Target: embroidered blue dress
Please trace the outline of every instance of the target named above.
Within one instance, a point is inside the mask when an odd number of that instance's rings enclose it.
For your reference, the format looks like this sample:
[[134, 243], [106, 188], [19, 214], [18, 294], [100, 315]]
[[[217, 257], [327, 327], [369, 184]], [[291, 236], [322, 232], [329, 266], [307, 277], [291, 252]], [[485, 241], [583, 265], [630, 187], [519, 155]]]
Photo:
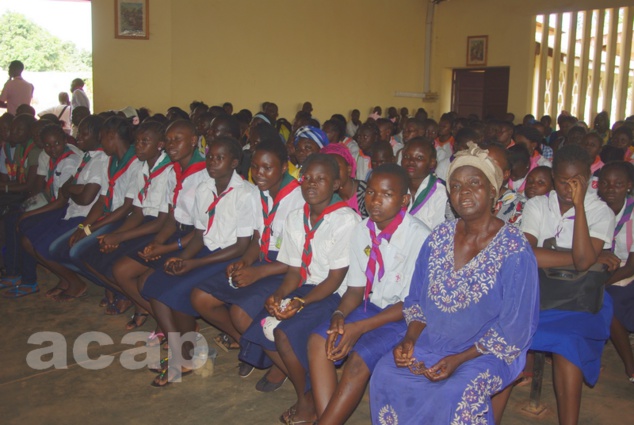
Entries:
[[371, 414], [374, 424], [493, 424], [493, 418], [490, 397], [510, 384], [521, 372], [525, 364], [525, 356], [536, 328], [539, 314], [538, 278], [536, 259], [530, 246], [519, 229], [511, 225], [504, 225], [484, 250], [479, 253], [459, 270], [454, 270], [454, 237], [457, 220], [438, 225], [424, 244], [418, 258], [409, 294], [404, 303], [403, 311], [407, 323], [419, 321], [427, 324], [415, 345], [414, 358], [429, 368], [446, 356], [463, 352], [474, 345], [482, 355], [464, 363], [445, 381], [432, 382], [422, 375], [415, 375], [407, 368], [396, 368], [392, 352], [386, 355], [378, 362], [370, 383]]

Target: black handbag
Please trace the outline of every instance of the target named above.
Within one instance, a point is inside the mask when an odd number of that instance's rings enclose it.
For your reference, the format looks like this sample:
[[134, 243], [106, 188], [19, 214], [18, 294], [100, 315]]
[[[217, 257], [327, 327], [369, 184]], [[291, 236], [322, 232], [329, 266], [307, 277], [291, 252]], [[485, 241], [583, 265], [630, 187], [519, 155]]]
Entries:
[[[579, 272], [571, 266], [563, 267], [539, 268], [540, 294], [540, 306], [542, 310], [554, 309], [572, 311], [596, 313], [602, 308], [605, 288], [605, 284], [610, 276], [602, 264], [596, 263], [584, 272]], [[544, 240], [543, 247], [558, 251], [570, 253], [571, 249], [557, 247], [555, 237]]]
[[602, 308], [604, 295], [604, 286], [610, 275], [604, 268], [602, 264], [595, 264], [588, 271], [579, 272], [571, 268], [558, 267], [554, 268], [539, 269], [540, 293], [540, 306], [541, 310], [553, 309], [583, 312], [596, 313]]

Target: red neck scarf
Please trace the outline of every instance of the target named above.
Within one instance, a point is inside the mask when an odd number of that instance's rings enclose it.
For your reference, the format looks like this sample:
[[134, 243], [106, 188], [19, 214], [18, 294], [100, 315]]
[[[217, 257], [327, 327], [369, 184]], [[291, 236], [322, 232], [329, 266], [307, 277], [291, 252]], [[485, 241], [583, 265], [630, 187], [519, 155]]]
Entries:
[[161, 174], [172, 164], [170, 158], [165, 154], [164, 158], [159, 162], [155, 163], [153, 169], [150, 169], [149, 176], [143, 175], [144, 180], [144, 184], [143, 188], [139, 191], [138, 196], [139, 202], [143, 203], [143, 202], [147, 196], [148, 190], [152, 182], [152, 180]]
[[118, 160], [113, 157], [110, 158], [108, 172], [108, 187], [105, 198], [104, 211], [106, 213], [112, 212], [113, 201], [115, 185], [117, 181], [128, 169], [137, 158], [135, 154], [134, 146], [131, 146], [122, 158]]
[[177, 207], [176, 206], [179, 194], [182, 189], [184, 180], [188, 177], [205, 168], [205, 162], [198, 150], [196, 149], [193, 154], [189, 164], [185, 170], [183, 170], [181, 164], [177, 162], [174, 162], [174, 169], [176, 177], [176, 185], [174, 190], [173, 203], [173, 208]]
[[402, 209], [393, 219], [387, 227], [377, 235], [375, 224], [372, 220], [368, 220], [366, 226], [368, 227], [372, 243], [371, 249], [369, 254], [369, 258], [365, 273], [367, 279], [366, 284], [364, 297], [366, 305], [371, 293], [376, 271], [376, 264], [378, 263], [379, 267], [378, 274], [378, 280], [382, 279], [384, 275], [384, 264], [381, 252], [379, 248], [382, 240], [390, 242], [391, 238], [402, 222], [404, 218], [406, 210]]
[[222, 198], [233, 190], [233, 187], [230, 187], [218, 196], [215, 193], [213, 194], [214, 198], [207, 210], [208, 218], [207, 230], [206, 230], [205, 234], [208, 234], [211, 229], [214, 220], [216, 207]]
[[[86, 152], [85, 152], [81, 162], [75, 173], [74, 178], [73, 177], [75, 184], [78, 180], [78, 178], [82, 171], [89, 162], [91, 161], [92, 157], [90, 154], [90, 151]], [[103, 148], [97, 148], [99, 149], [95, 149], [95, 152], [99, 151], [103, 152]]]
[[56, 197], [54, 193], [53, 185], [55, 174], [56, 169], [60, 162], [66, 158], [67, 158], [75, 153], [66, 146], [63, 152], [54, 162], [52, 158], [49, 158], [46, 186], [45, 185], [45, 190], [49, 193], [51, 201], [55, 201]]
[[312, 229], [310, 227], [310, 208], [307, 202], [304, 206], [303, 213], [303, 219], [305, 235], [305, 239], [302, 253], [300, 274], [301, 276], [300, 286], [306, 283], [309, 273], [308, 269], [312, 260], [312, 251], [311, 242], [316, 232], [322, 223], [326, 215], [342, 208], [347, 207], [346, 203], [342, 201], [338, 195], [334, 195], [329, 206], [325, 208], [323, 212], [318, 217]]
[[260, 193], [260, 197], [261, 201], [264, 226], [260, 241], [260, 260], [264, 260], [270, 262], [268, 256], [271, 234], [272, 230], [271, 227], [278, 208], [282, 200], [298, 187], [301, 186], [299, 182], [286, 172], [282, 179], [281, 186], [273, 201], [273, 205], [270, 212], [268, 206], [268, 199], [261, 190]]

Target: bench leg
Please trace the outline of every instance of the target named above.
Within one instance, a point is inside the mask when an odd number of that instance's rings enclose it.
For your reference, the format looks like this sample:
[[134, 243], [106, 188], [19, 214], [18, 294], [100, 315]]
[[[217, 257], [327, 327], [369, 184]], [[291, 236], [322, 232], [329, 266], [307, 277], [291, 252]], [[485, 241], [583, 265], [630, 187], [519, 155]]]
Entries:
[[533, 375], [531, 384], [530, 397], [528, 406], [523, 409], [525, 411], [532, 414], [537, 415], [541, 414], [547, 408], [541, 402], [542, 384], [545, 359], [545, 352], [535, 352], [534, 354]]

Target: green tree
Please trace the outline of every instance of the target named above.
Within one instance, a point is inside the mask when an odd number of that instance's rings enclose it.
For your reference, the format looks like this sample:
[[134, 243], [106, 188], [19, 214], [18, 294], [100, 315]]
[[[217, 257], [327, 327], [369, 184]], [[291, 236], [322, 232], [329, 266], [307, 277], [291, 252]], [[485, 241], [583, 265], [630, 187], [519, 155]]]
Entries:
[[21, 14], [13, 12], [7, 12], [0, 17], [0, 65], [5, 69], [12, 60], [21, 60], [25, 65], [26, 69], [33, 71], [78, 71], [89, 70], [92, 66], [92, 58], [90, 53], [80, 49], [72, 42], [63, 41]]

